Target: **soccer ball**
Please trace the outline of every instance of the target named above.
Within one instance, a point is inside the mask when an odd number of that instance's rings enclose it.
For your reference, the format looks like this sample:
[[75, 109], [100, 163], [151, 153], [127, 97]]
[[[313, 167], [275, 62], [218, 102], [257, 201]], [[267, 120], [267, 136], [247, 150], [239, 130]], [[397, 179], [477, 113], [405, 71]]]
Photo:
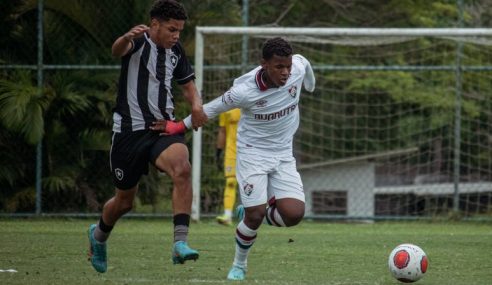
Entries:
[[419, 247], [415, 245], [411, 244], [401, 244], [396, 247], [391, 253], [388, 260], [389, 269], [392, 275], [398, 280], [405, 283], [411, 283], [417, 281], [423, 277], [427, 270], [428, 266], [428, 260], [426, 255], [424, 251]]

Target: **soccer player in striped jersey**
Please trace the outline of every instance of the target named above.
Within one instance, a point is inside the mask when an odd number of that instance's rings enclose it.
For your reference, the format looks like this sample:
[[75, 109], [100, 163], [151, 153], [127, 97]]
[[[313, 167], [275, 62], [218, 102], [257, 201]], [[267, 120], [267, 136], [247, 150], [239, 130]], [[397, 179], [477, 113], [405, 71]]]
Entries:
[[[285, 227], [294, 226], [303, 219], [305, 208], [305, 199], [302, 182], [297, 169], [292, 147], [293, 137], [299, 125], [299, 111], [298, 107], [302, 85], [309, 93], [315, 90], [315, 77], [309, 61], [301, 55], [294, 54], [289, 43], [283, 39], [277, 37], [266, 41], [263, 47], [261, 65], [235, 80], [232, 87], [221, 96], [204, 105], [204, 110], [209, 119], [234, 108], [242, 109], [237, 135], [237, 165], [236, 174], [242, 203], [245, 209], [245, 215], [236, 228], [236, 248], [234, 261], [227, 278], [231, 280], [244, 280], [247, 269], [247, 256], [256, 239], [258, 230], [264, 218], [273, 226]], [[169, 134], [181, 133], [191, 126], [190, 116], [180, 122], [156, 121], [152, 129]]]
[[171, 79], [182, 87], [183, 95], [192, 107], [192, 127], [197, 128], [204, 124], [207, 118], [203, 110], [201, 99], [194, 83], [194, 72], [186, 57], [185, 52], [178, 40], [187, 18], [186, 12], [183, 6], [175, 0], [156, 0], [150, 11], [150, 25], [137, 25], [115, 41], [112, 47], [113, 56], [121, 58], [121, 68], [116, 105], [113, 116], [113, 133], [110, 154], [110, 167], [115, 187], [115, 196], [105, 203], [99, 222], [89, 227], [89, 239], [90, 243], [89, 258], [93, 267], [99, 272], [105, 272], [107, 268], [107, 256], [106, 241], [118, 219], [131, 210], [141, 176], [147, 174], [149, 163], [153, 164], [158, 170], [167, 173], [173, 182], [172, 200], [173, 204], [174, 239], [172, 251], [172, 260], [175, 264], [198, 259], [199, 253], [188, 246], [187, 241], [192, 199], [189, 153], [182, 134], [170, 136], [160, 136], [150, 129], [152, 122], [159, 119], [174, 120], [174, 100], [171, 90]]

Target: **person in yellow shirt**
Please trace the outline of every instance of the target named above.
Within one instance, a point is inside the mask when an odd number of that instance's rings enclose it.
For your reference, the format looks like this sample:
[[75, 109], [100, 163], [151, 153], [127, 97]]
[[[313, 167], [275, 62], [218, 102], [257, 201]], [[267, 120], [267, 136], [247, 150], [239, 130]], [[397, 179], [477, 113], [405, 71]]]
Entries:
[[[216, 218], [218, 223], [225, 225], [231, 225], [232, 221], [233, 208], [235, 203], [236, 197], [237, 180], [236, 179], [236, 137], [239, 119], [240, 119], [240, 109], [233, 109], [220, 115], [219, 120], [219, 127], [216, 145], [216, 162], [219, 169], [224, 171], [225, 183], [223, 201], [224, 213]], [[221, 159], [223, 152], [224, 154], [224, 160]]]

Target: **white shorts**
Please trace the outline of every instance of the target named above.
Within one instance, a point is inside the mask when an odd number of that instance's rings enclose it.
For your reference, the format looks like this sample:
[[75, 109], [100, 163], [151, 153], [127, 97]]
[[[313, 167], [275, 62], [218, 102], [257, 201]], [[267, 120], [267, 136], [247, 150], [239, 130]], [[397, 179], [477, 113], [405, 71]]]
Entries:
[[236, 175], [242, 203], [246, 208], [263, 204], [266, 204], [268, 200], [274, 196], [276, 200], [286, 198], [293, 198], [304, 202], [305, 200], [302, 181], [296, 167], [296, 161], [294, 157], [280, 158], [260, 157], [256, 155], [237, 153]]

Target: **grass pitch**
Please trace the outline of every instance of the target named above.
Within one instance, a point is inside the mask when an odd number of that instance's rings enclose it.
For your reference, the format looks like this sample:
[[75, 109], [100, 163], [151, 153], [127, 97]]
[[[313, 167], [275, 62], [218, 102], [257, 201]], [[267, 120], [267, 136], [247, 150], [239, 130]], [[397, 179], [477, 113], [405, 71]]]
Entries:
[[[301, 225], [291, 228], [275, 228], [263, 225], [250, 254], [247, 279], [243, 284], [402, 284], [391, 277], [387, 267], [387, 258], [392, 249], [400, 243], [414, 243], [422, 247], [429, 257], [429, 269], [424, 278], [416, 284], [492, 284], [492, 225], [483, 223], [380, 222], [372, 224], [328, 223], [304, 221]], [[92, 220], [47, 219], [2, 219], [0, 223], [0, 270], [15, 269], [16, 273], [0, 271], [0, 284], [217, 284], [232, 283], [224, 280], [234, 256], [234, 227], [220, 226], [210, 219], [191, 225], [190, 245], [201, 252], [198, 262], [188, 262], [184, 265], [172, 265], [170, 256], [172, 241], [172, 223], [168, 220], [137, 220], [123, 219], [116, 226], [109, 241], [108, 255], [109, 263], [108, 273], [100, 274], [93, 270], [86, 258], [88, 243], [86, 231]]]

